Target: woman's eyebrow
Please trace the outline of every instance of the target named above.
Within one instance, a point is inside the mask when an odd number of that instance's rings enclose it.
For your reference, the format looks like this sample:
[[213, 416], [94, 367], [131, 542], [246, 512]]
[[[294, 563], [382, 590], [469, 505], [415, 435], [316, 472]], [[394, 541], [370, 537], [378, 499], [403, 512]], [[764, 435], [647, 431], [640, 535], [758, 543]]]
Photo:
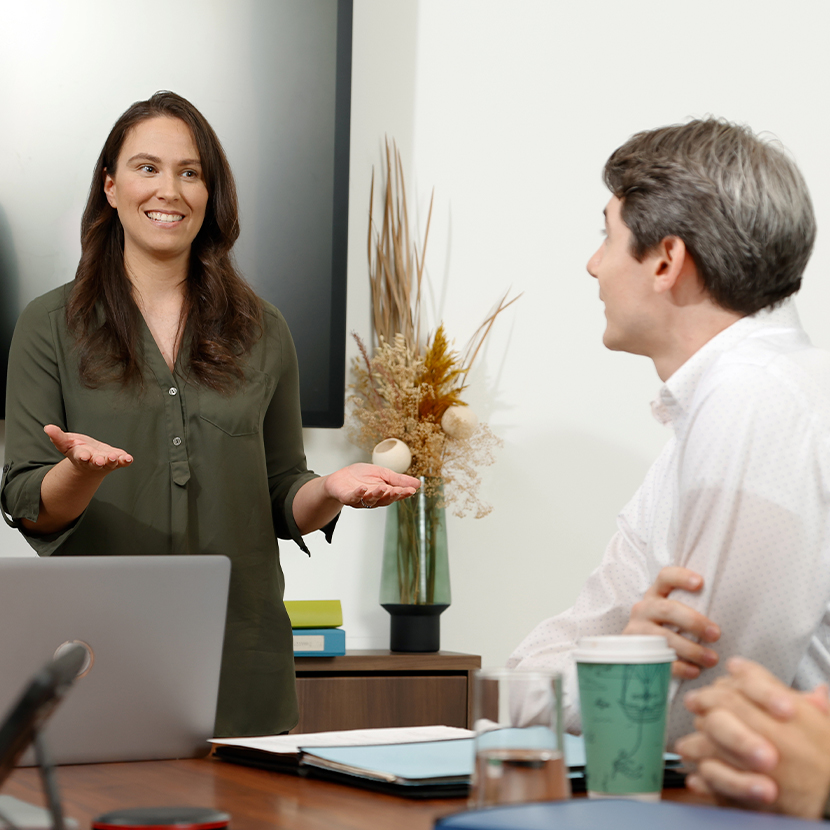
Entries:
[[153, 155], [146, 153], [140, 153], [133, 156], [129, 159], [127, 163], [131, 163], [138, 160], [145, 160], [153, 162], [158, 164], [161, 163], [161, 159]]
[[[139, 160], [144, 160], [152, 162], [156, 164], [161, 164], [162, 160], [158, 157], [148, 153], [138, 153], [131, 157], [127, 162], [128, 164]], [[180, 165], [201, 165], [200, 158], [192, 158], [190, 159], [184, 159], [177, 162]]]

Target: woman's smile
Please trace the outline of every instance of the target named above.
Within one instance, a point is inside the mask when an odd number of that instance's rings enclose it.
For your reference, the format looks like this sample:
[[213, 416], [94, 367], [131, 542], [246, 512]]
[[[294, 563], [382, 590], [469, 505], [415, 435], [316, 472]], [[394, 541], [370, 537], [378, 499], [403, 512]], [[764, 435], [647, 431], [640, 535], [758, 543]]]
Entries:
[[169, 213], [158, 211], [147, 211], [146, 214], [149, 218], [155, 222], [168, 225], [182, 221], [184, 218], [182, 214], [176, 213]]

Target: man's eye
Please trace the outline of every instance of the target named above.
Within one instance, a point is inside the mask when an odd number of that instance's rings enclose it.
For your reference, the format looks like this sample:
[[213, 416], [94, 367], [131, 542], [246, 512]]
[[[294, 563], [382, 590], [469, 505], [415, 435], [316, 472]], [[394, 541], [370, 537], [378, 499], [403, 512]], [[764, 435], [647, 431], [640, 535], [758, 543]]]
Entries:
[[141, 171], [150, 173], [155, 172], [155, 168], [152, 165], [148, 164], [144, 164], [139, 168]]

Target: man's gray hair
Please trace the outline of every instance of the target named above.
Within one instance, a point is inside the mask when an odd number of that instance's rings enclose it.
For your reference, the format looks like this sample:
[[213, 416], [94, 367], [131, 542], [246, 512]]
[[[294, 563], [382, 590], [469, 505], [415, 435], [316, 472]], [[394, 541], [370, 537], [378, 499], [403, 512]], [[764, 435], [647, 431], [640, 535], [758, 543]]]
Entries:
[[636, 134], [612, 154], [605, 165], [604, 182], [622, 202], [621, 217], [632, 233], [632, 254], [640, 261], [665, 237], [676, 236], [683, 240], [712, 299], [726, 309], [747, 314], [775, 305], [798, 290], [815, 241], [815, 221], [809, 192], [798, 168], [776, 141], [759, 139], [749, 128], [717, 119], [705, 119]]

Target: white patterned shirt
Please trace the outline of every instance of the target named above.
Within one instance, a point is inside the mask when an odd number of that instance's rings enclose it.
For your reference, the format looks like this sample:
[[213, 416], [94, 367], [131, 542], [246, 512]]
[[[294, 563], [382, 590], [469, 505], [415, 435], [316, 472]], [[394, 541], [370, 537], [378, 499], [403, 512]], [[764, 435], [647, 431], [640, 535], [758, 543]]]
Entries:
[[794, 688], [807, 689], [830, 679], [830, 355], [814, 347], [800, 325], [793, 302], [741, 319], [710, 340], [670, 377], [651, 406], [655, 417], [675, 433], [651, 468], [640, 488], [618, 516], [617, 529], [598, 568], [589, 578], [572, 608], [539, 624], [510, 656], [508, 667], [555, 669], [564, 673], [566, 729], [580, 731], [576, 675], [572, 652], [580, 636], [621, 634], [631, 611], [665, 565], [680, 565], [699, 573], [705, 581], [700, 593], [675, 592], [671, 595], [718, 623], [723, 635], [713, 646], [721, 662], [692, 681], [673, 681], [667, 736], [670, 741], [693, 730], [692, 717], [682, 705], [682, 692], [710, 683], [725, 670], [725, 658], [738, 654], [757, 661]]

